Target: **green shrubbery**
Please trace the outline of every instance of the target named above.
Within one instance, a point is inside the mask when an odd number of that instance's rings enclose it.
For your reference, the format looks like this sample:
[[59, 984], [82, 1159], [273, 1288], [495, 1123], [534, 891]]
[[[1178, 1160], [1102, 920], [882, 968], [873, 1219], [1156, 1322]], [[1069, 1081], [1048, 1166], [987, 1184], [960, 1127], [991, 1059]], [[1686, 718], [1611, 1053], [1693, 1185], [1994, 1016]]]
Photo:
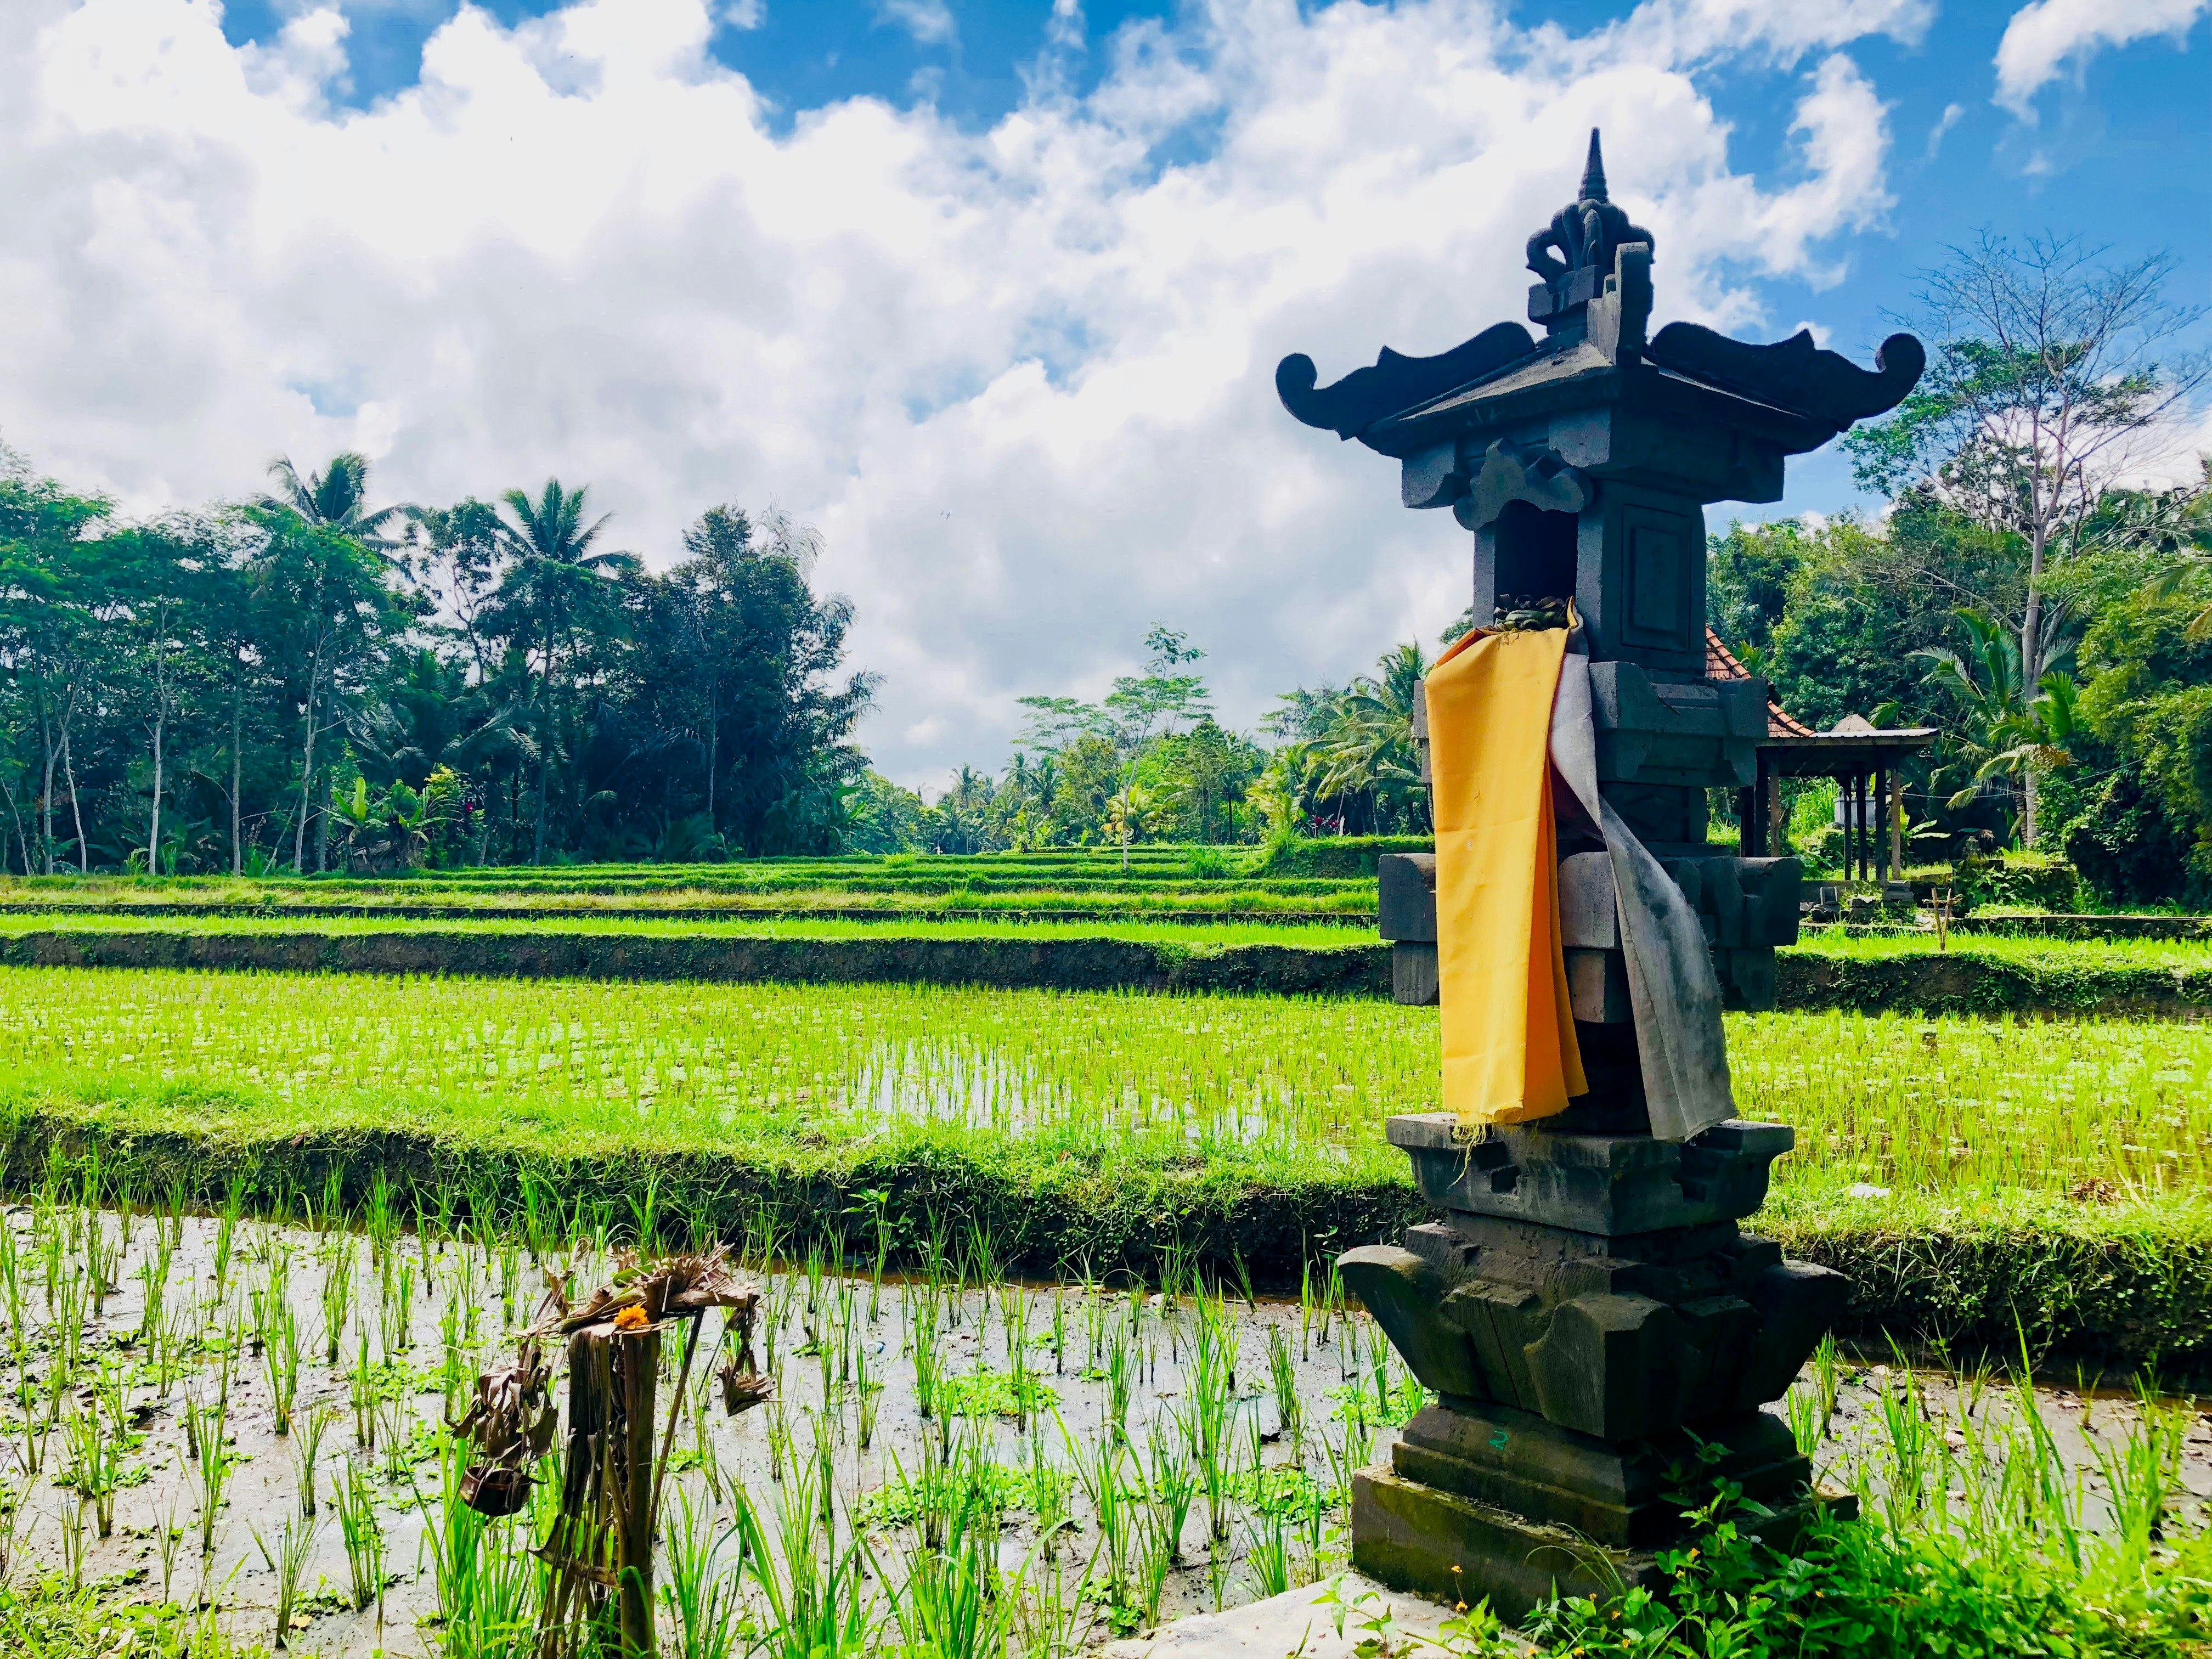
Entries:
[[1388, 853], [1433, 853], [1434, 839], [1429, 836], [1346, 836], [1289, 839], [1271, 843], [1252, 873], [1270, 877], [1298, 876], [1332, 878], [1375, 877], [1378, 857]]
[[1956, 896], [1978, 908], [1992, 907], [2063, 912], [2075, 909], [2081, 902], [2081, 881], [2074, 866], [2063, 860], [2035, 854], [2011, 854], [1999, 859], [1964, 859], [1954, 866], [1952, 884]]

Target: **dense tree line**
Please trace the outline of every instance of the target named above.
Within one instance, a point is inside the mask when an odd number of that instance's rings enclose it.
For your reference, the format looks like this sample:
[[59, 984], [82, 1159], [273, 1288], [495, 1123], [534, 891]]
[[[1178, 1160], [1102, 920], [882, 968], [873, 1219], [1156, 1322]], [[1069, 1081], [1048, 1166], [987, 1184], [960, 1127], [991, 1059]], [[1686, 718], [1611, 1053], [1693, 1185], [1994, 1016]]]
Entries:
[[1209, 687], [1194, 665], [1206, 655], [1182, 633], [1158, 625], [1146, 636], [1144, 672], [1120, 678], [1096, 704], [1066, 696], [1035, 695], [1019, 700], [1028, 716], [1008, 763], [996, 777], [968, 765], [933, 804], [872, 775], [854, 816], [854, 846], [868, 851], [919, 850], [962, 854], [1066, 845], [1130, 846], [1153, 840], [1211, 845], [1252, 842], [1294, 835], [1426, 833], [1429, 825], [1411, 726], [1414, 691], [1428, 663], [1411, 642], [1386, 653], [1372, 676], [1356, 676], [1347, 685], [1284, 693], [1254, 736], [1228, 731], [1215, 719]]
[[0, 822], [7, 868], [43, 874], [83, 869], [250, 872], [836, 850], [866, 763], [850, 738], [875, 689], [872, 676], [840, 673], [852, 607], [811, 591], [816, 538], [779, 516], [711, 507], [684, 533], [683, 557], [659, 574], [608, 543], [608, 519], [590, 513], [587, 489], [560, 484], [437, 508], [371, 505], [368, 462], [349, 453], [306, 476], [279, 461], [267, 494], [205, 510], [129, 521], [105, 498], [75, 492], [11, 457], [0, 474]]

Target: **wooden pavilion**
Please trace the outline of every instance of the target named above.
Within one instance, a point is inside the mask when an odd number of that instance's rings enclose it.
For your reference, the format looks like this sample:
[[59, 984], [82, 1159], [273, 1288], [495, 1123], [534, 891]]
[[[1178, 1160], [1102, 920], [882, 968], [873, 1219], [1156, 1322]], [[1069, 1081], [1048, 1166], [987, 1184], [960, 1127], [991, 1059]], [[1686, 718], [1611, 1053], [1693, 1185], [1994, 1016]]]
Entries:
[[[1769, 696], [1767, 738], [1758, 745], [1756, 782], [1738, 793], [1741, 857], [1778, 856], [1786, 848], [1784, 797], [1773, 781], [1784, 777], [1828, 777], [1838, 781], [1845, 837], [1844, 871], [1846, 879], [1887, 880], [1902, 874], [1904, 811], [1899, 762], [1924, 750], [1938, 732], [1935, 727], [1883, 729], [1853, 714], [1826, 732], [1816, 732], [1788, 713]], [[1707, 679], [1739, 680], [1753, 678], [1709, 626], [1705, 631]]]

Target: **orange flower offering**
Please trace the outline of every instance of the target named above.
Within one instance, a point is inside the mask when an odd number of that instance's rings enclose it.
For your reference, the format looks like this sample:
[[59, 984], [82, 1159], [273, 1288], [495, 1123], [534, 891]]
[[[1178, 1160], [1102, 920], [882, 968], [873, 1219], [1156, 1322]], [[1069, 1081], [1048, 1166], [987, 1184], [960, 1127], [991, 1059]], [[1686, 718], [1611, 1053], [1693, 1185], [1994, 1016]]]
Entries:
[[622, 1309], [616, 1316], [613, 1323], [615, 1329], [631, 1333], [647, 1328], [652, 1322], [641, 1305], [633, 1304]]

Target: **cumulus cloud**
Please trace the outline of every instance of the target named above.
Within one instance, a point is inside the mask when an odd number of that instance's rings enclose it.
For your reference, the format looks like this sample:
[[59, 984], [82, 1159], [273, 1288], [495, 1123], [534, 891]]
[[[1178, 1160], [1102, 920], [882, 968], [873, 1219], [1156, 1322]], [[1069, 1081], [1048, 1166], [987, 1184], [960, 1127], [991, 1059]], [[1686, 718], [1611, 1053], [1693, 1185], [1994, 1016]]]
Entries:
[[2069, 59], [2078, 65], [2100, 51], [2164, 33], [2181, 38], [2197, 20], [2212, 11], [2212, 0], [2129, 0], [2123, 5], [2106, 0], [2035, 0], [2012, 15], [1996, 55], [1997, 101], [2024, 114], [2035, 94], [2058, 76]]
[[[0, 337], [0, 434], [51, 470], [147, 507], [244, 492], [279, 450], [309, 462], [363, 446], [386, 493], [434, 503], [558, 477], [594, 486], [624, 545], [665, 562], [684, 521], [714, 501], [775, 503], [827, 532], [822, 576], [857, 601], [856, 656], [888, 678], [865, 742], [889, 772], [917, 783], [1002, 753], [1023, 692], [1103, 690], [1152, 621], [1169, 620], [1207, 647], [1224, 714], [1249, 724], [1277, 689], [1349, 674], [1395, 638], [1433, 635], [1465, 605], [1468, 547], [1447, 515], [1401, 511], [1390, 464], [1291, 422], [1273, 399], [1273, 363], [1304, 349], [1331, 379], [1393, 347], [1433, 353], [1524, 307], [1522, 240], [1571, 193], [1589, 126], [1603, 121], [1614, 194], [1657, 236], [1660, 313], [1758, 329], [1757, 275], [1829, 273], [1839, 234], [1879, 226], [1888, 203], [1885, 106], [1840, 46], [1865, 32], [1910, 37], [1925, 8], [1893, 0], [1757, 6], [1662, 0], [1598, 37], [1522, 30], [1483, 0], [1410, 0], [1392, 8], [1231, 0], [1120, 31], [1089, 94], [1040, 69], [1018, 106], [984, 131], [860, 97], [770, 123], [753, 86], [707, 52], [728, 0], [587, 0], [514, 28], [466, 6], [428, 37], [419, 82], [364, 111], [331, 105], [348, 37], [335, 9], [305, 12], [266, 51], [228, 46], [213, 0], [17, 0], [0, 20], [0, 301], [21, 323]], [[1749, 177], [1690, 70], [1726, 51], [1804, 75], [1791, 152]]]

